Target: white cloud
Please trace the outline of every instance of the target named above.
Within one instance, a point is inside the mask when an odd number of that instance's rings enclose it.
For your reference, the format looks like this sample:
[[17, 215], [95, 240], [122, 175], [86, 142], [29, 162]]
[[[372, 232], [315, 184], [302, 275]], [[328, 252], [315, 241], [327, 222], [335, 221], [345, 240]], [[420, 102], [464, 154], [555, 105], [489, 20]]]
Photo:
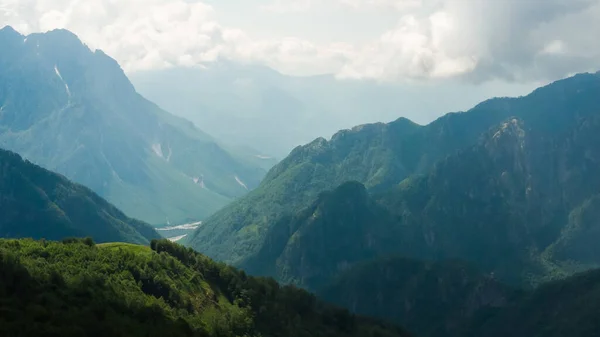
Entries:
[[441, 77], [448, 77], [462, 74], [473, 70], [477, 64], [477, 60], [468, 50], [468, 46], [459, 46], [449, 39], [455, 35], [458, 28], [454, 18], [443, 12], [439, 12], [432, 15], [426, 20], [420, 20], [411, 15], [405, 16], [401, 19], [396, 29], [386, 32], [376, 42], [365, 48], [361, 54], [343, 67], [339, 75], [343, 77], [386, 79], [394, 79], [399, 77], [416, 78]]
[[312, 0], [276, 0], [270, 4], [261, 6], [261, 9], [268, 12], [281, 13], [287, 13], [304, 12], [309, 10], [312, 6]]
[[[598, 36], [600, 32], [600, 0], [573, 0], [568, 3], [557, 0], [538, 1], [528, 0], [469, 0], [445, 0], [434, 6], [427, 4], [427, 11], [421, 11], [417, 14], [403, 14], [397, 26], [363, 49], [359, 56], [345, 65], [339, 75], [343, 77], [386, 79], [465, 76], [476, 80], [486, 80], [499, 77], [507, 79], [534, 79], [563, 76], [565, 67], [583, 71], [594, 66], [600, 66], [600, 45], [589, 40], [582, 44], [581, 32], [586, 30], [586, 36]], [[575, 52], [573, 41], [579, 41], [580, 49]], [[587, 61], [582, 63], [573, 62], [574, 58]], [[576, 24], [587, 27], [575, 28]], [[569, 59], [565, 54], [572, 54]]]
[[395, 9], [401, 11], [418, 8], [422, 6], [423, 2], [420, 0], [337, 0], [338, 3], [344, 5], [349, 6], [356, 9], [363, 9], [371, 7], [375, 7], [390, 8]]

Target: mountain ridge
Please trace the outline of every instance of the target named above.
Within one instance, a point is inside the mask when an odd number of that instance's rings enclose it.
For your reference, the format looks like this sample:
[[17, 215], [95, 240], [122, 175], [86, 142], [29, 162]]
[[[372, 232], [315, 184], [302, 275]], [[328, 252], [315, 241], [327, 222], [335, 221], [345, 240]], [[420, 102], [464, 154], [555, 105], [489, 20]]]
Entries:
[[0, 236], [11, 238], [29, 237], [38, 239], [61, 240], [67, 237], [93, 237], [97, 242], [122, 241], [144, 244], [161, 237], [150, 225], [130, 218], [86, 187], [72, 183], [64, 177], [23, 160], [18, 154], [0, 149], [0, 208], [4, 210], [0, 217]]

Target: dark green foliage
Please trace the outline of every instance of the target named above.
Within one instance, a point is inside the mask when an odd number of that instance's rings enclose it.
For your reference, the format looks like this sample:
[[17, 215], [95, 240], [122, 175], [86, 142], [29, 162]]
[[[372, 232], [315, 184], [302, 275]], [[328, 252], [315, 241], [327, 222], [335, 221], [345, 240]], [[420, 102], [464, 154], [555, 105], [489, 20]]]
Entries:
[[352, 312], [382, 318], [402, 325], [417, 336], [427, 337], [452, 335], [462, 328], [468, 321], [483, 314], [506, 306], [519, 297], [520, 293], [498, 282], [491, 276], [482, 274], [471, 266], [458, 261], [424, 262], [400, 258], [382, 258], [372, 261], [361, 262], [341, 274], [329, 285], [318, 291], [319, 295], [326, 300], [349, 308]]
[[0, 107], [0, 147], [14, 151], [28, 159], [90, 188], [131, 216], [153, 224], [180, 223], [189, 218], [201, 220], [224, 205], [230, 200], [246, 193], [248, 189], [236, 181], [236, 176], [250, 188], [257, 186], [265, 171], [254, 164], [224, 149], [211, 137], [196, 128], [192, 123], [169, 114], [139, 95], [117, 63], [101, 51], [92, 51], [70, 32], [59, 30], [24, 37], [8, 27], [0, 31]]
[[393, 219], [386, 211], [369, 198], [367, 191], [362, 184], [355, 182], [347, 182], [333, 191], [322, 193], [314, 204], [291, 218], [284, 218], [272, 228], [258, 254], [244, 261], [242, 267], [250, 273], [273, 276], [285, 283], [291, 283], [315, 290], [326, 284], [341, 271], [359, 261], [376, 257], [396, 249], [399, 232], [394, 232]]
[[129, 217], [87, 188], [73, 183], [61, 176], [25, 161], [17, 154], [0, 149], [0, 237], [11, 238], [43, 238], [51, 240], [60, 240], [67, 237], [78, 236], [89, 236], [98, 242], [122, 241], [136, 243], [147, 243], [151, 240], [160, 237], [156, 231], [147, 224]]
[[427, 337], [563, 337], [594, 337], [600, 335], [600, 270], [595, 270], [545, 284], [533, 291], [517, 291], [496, 281], [492, 276], [482, 274], [470, 266], [458, 261], [432, 262], [422, 262], [400, 258], [383, 258], [361, 263], [344, 273], [328, 286], [317, 292], [325, 299], [347, 307], [356, 313], [379, 317], [403, 325], [416, 336]]
[[600, 335], [600, 274], [600, 270], [593, 270], [570, 277], [566, 279], [545, 284], [541, 286], [533, 292], [525, 295], [513, 304], [491, 313], [482, 313], [478, 318], [471, 321], [468, 327], [457, 332], [455, 336], [468, 337], [503, 337], [507, 336], [516, 337], [595, 337]]
[[209, 259], [184, 247], [163, 240], [151, 242], [152, 250], [146, 247], [123, 244], [90, 245], [89, 239], [76, 240], [70, 239], [63, 243], [22, 240], [0, 240], [0, 336], [217, 336], [221, 337], [246, 336], [408, 336], [402, 330], [370, 320], [355, 316], [347, 311], [322, 304], [307, 292], [290, 286], [281, 287], [274, 280], [249, 277], [244, 273]]

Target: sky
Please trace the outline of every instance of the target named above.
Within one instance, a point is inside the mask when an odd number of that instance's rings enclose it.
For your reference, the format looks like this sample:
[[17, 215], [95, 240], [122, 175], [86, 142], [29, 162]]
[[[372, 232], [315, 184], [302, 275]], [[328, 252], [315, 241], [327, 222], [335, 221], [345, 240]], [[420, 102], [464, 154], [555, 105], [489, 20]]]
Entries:
[[420, 85], [486, 85], [496, 91], [489, 96], [524, 93], [539, 85], [580, 72], [600, 70], [600, 0], [201, 0], [0, 0], [0, 26], [11, 25], [23, 34], [62, 28], [70, 29], [92, 48], [99, 48], [115, 58], [128, 73], [173, 67], [206, 65], [222, 58], [242, 63], [266, 65], [288, 75], [305, 76], [320, 74], [333, 74], [340, 80], [365, 80]]

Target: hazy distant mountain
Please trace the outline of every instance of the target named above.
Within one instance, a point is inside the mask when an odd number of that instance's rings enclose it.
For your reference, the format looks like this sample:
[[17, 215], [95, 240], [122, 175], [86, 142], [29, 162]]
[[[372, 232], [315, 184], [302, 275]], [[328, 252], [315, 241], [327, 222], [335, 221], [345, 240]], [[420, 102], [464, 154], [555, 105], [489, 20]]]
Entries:
[[600, 183], [595, 173], [600, 169], [600, 75], [581, 74], [539, 89], [524, 98], [490, 100], [465, 113], [449, 114], [423, 128], [404, 119], [388, 124], [367, 125], [338, 133], [329, 141], [322, 139], [294, 150], [291, 155], [271, 170], [259, 188], [211, 217], [191, 236], [190, 245], [217, 258], [236, 263], [253, 272], [274, 276], [280, 280], [315, 289], [354, 263], [391, 253], [418, 258], [436, 259], [459, 258], [473, 263], [487, 273], [495, 273], [499, 279], [516, 284], [534, 284], [548, 278], [560, 277], [600, 265], [600, 253], [591, 242], [600, 239], [595, 216]]
[[19, 153], [29, 160], [65, 175], [71, 179], [87, 186], [116, 205], [129, 215], [152, 223], [179, 222], [190, 219], [201, 219], [258, 185], [265, 172], [253, 159], [224, 149], [210, 136], [197, 129], [192, 123], [167, 113], [138, 94], [116, 62], [101, 51], [91, 51], [68, 31], [58, 30], [43, 34], [21, 35], [9, 27], [0, 30], [0, 45], [3, 51], [0, 55], [0, 146]]
[[[255, 154], [267, 157], [272, 156], [283, 156], [294, 146], [307, 140], [303, 135], [309, 127], [313, 133], [323, 131], [323, 123], [319, 123], [315, 116], [308, 116], [309, 110], [305, 105], [279, 84], [285, 78], [267, 68], [236, 67], [229, 63], [219, 63], [207, 70], [179, 68], [166, 70], [136, 73], [131, 75], [132, 81], [138, 90], [164, 108], [187, 118], [203, 129], [223, 140], [227, 140], [233, 144], [245, 144], [265, 152]], [[265, 81], [257, 81], [256, 77], [265, 78]]]
[[0, 150], [0, 211], [0, 238], [43, 238], [51, 240], [59, 240], [69, 237], [82, 237], [89, 236], [98, 242], [109, 242], [113, 241], [146, 244], [152, 240], [160, 237], [156, 231], [146, 223], [130, 218], [86, 187], [70, 182], [64, 177], [22, 160], [20, 156], [11, 152]]
[[[501, 85], [492, 83], [476, 85], [461, 83], [453, 85], [385, 83], [363, 80], [337, 80], [331, 75], [304, 77], [286, 76], [266, 67], [257, 65], [243, 65], [221, 59], [202, 68], [174, 68], [165, 70], [130, 73], [133, 84], [145, 96], [167, 110], [191, 120], [202, 129], [222, 140], [249, 146], [262, 151], [268, 155], [283, 158], [297, 145], [304, 144], [318, 137], [328, 137], [339, 130], [367, 122], [390, 121], [400, 116], [412, 116], [419, 122], [430, 121], [439, 112], [469, 107], [493, 94], [508, 93]], [[511, 92], [525, 92], [521, 86], [515, 85]]]

